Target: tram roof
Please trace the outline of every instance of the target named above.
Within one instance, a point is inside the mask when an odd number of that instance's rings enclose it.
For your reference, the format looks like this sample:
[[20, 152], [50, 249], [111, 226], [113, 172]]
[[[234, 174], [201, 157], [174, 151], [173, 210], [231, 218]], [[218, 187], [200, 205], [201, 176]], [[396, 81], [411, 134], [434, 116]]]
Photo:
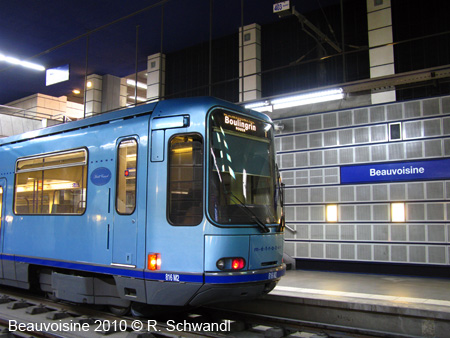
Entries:
[[[156, 113], [159, 117], [161, 112], [162, 116], [182, 113], [189, 114], [201, 108], [206, 109], [215, 106], [221, 106], [235, 109], [240, 107], [228, 102], [210, 97], [196, 97], [194, 98], [183, 98], [170, 100], [166, 100], [137, 106], [131, 108], [123, 109], [97, 115], [83, 119], [53, 126], [35, 130], [12, 136], [6, 138], [0, 139], [0, 146], [19, 142], [27, 140], [84, 128], [97, 125], [105, 124], [110, 122], [137, 116]], [[269, 121], [271, 121], [266, 115], [252, 111], [251, 114], [258, 118]], [[184, 106], [184, 109], [180, 110], [179, 108]], [[244, 108], [239, 109], [244, 111]]]

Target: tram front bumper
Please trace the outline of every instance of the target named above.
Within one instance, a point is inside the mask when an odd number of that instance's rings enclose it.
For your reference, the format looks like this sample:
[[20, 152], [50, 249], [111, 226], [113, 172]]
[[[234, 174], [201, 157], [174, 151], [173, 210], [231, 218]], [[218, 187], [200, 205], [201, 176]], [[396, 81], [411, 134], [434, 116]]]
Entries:
[[285, 263], [275, 268], [241, 272], [225, 273], [205, 273], [205, 284], [199, 289], [194, 297], [190, 300], [189, 305], [193, 306], [197, 306], [226, 301], [237, 301], [253, 299], [268, 293], [273, 290], [280, 278], [285, 274], [286, 268]]

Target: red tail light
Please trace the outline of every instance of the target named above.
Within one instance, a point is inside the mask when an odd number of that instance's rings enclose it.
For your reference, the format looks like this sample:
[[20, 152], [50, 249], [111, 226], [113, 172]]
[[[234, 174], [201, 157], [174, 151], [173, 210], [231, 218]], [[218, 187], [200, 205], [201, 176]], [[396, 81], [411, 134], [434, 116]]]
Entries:
[[246, 267], [245, 266], [245, 259], [241, 257], [230, 257], [226, 258], [222, 258], [217, 261], [216, 265], [219, 270], [226, 271], [241, 270]]
[[234, 258], [232, 261], [232, 262], [231, 266], [233, 270], [240, 270], [244, 268], [245, 264], [245, 260], [242, 258]]
[[219, 270], [226, 271], [241, 270], [245, 268], [246, 263], [244, 258], [240, 257], [231, 257], [229, 258], [222, 258], [217, 261], [216, 265]]
[[151, 253], [149, 254], [148, 255], [148, 270], [160, 270], [161, 266], [161, 257], [160, 253]]

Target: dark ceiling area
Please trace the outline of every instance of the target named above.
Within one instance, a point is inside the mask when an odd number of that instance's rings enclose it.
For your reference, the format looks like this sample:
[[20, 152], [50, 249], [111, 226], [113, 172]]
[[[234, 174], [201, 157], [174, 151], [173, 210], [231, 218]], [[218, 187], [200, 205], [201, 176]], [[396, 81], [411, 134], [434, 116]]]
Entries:
[[[272, 12], [274, 0], [164, 0], [130, 1], [106, 0], [96, 1], [24, 0], [19, 2], [12, 1], [2, 2], [0, 14], [0, 54], [43, 65], [47, 69], [69, 64], [70, 68], [70, 77], [69, 81], [45, 87], [45, 73], [12, 65], [0, 60], [0, 105], [37, 93], [41, 93], [56, 96], [69, 95], [74, 88], [83, 89], [84, 74], [110, 74], [121, 77], [128, 76], [136, 71], [136, 58], [138, 71], [146, 69], [147, 56], [158, 52], [171, 53], [225, 36], [237, 33], [242, 21], [245, 25], [255, 23], [262, 25], [282, 20]], [[305, 1], [295, 0], [290, 2], [299, 12], [306, 13], [327, 7], [332, 4], [339, 4], [339, 0], [317, 0]]]

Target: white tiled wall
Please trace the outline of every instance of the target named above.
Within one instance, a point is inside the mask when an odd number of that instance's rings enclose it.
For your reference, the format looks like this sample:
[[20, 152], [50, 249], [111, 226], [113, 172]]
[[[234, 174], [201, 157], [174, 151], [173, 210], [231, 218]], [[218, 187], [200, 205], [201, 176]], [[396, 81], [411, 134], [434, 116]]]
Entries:
[[[429, 99], [380, 105], [364, 108], [305, 115], [275, 121], [284, 125], [284, 130], [276, 136], [277, 159], [286, 188], [286, 218], [288, 226], [297, 232], [286, 229], [286, 252], [295, 258], [353, 261], [366, 261], [432, 264], [449, 264], [450, 240], [450, 180], [438, 180], [361, 184], [340, 184], [340, 166], [347, 165], [446, 158], [450, 156], [450, 96]], [[391, 223], [390, 206], [392, 202], [406, 202], [406, 223]], [[326, 223], [325, 214], [326, 204], [338, 204], [338, 223]], [[388, 131], [391, 122], [400, 123], [402, 128], [402, 140], [389, 141]]]

